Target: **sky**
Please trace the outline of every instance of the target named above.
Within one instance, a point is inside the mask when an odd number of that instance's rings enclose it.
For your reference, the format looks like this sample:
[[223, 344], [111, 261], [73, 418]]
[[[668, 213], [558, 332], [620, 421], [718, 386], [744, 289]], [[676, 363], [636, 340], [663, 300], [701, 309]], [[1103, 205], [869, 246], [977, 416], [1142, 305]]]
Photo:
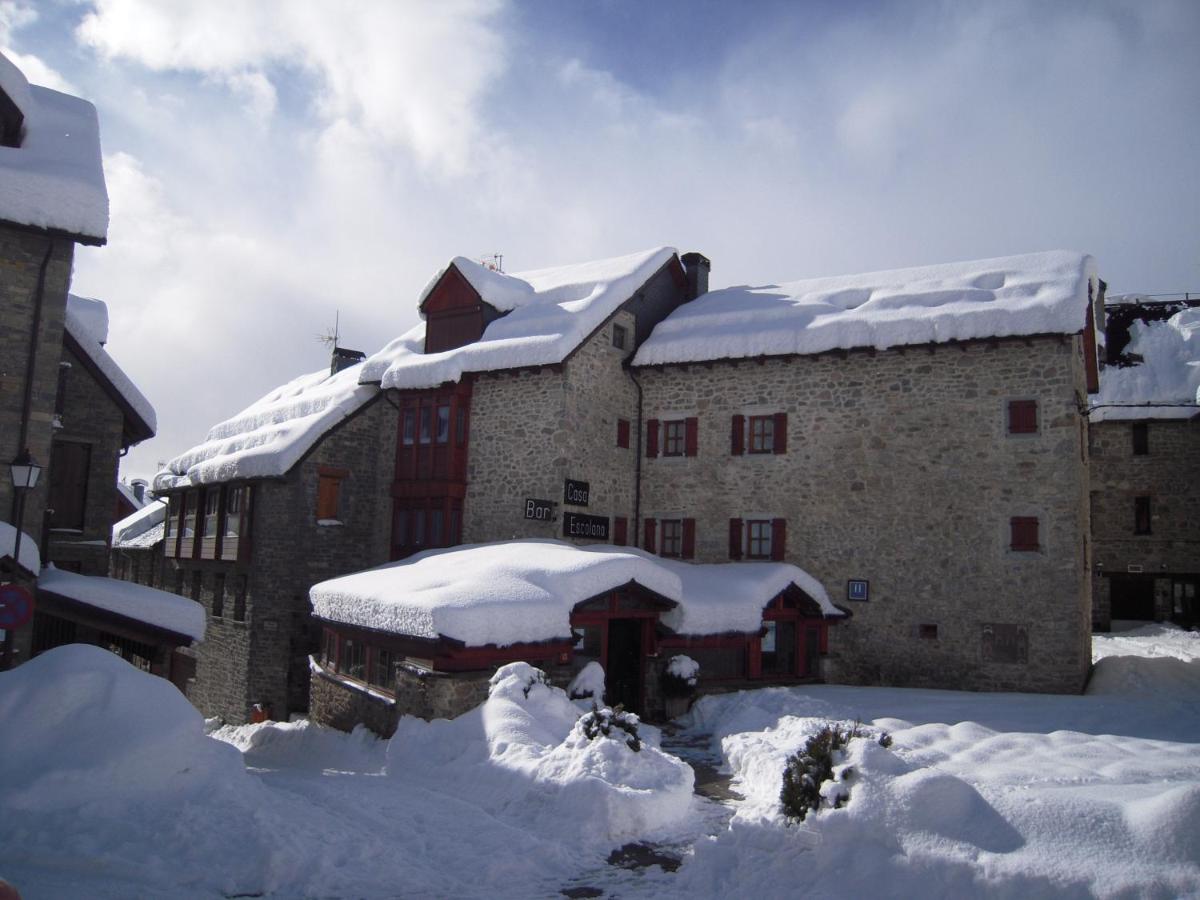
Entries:
[[157, 408], [159, 436], [132, 449], [121, 465], [124, 477], [150, 477], [163, 462], [202, 440], [207, 429], [280, 384], [329, 364], [323, 337], [338, 322], [342, 346], [373, 352], [414, 324], [421, 288], [455, 255], [484, 259], [500, 252], [506, 272], [577, 262], [666, 245], [710, 257], [713, 288], [1066, 248], [1092, 253], [1112, 293], [1200, 292], [1200, 8], [1194, 0], [823, 2], [639, 2], [635, 0], [443, 0], [438, 3], [235, 0], [0, 0], [0, 48], [33, 82], [86, 97], [98, 107], [112, 215], [107, 246], [78, 250], [72, 290], [110, 304], [110, 351]]

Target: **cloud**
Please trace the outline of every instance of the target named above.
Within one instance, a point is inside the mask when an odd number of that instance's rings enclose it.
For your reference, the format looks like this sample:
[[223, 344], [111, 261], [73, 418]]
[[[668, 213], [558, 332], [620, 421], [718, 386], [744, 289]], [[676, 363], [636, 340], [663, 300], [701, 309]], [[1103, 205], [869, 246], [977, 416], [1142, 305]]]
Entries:
[[36, 10], [31, 6], [24, 3], [0, 2], [0, 51], [15, 65], [20, 69], [30, 83], [73, 94], [77, 90], [70, 82], [36, 55], [19, 53], [11, 45], [11, 37], [14, 32], [34, 24], [38, 18]]

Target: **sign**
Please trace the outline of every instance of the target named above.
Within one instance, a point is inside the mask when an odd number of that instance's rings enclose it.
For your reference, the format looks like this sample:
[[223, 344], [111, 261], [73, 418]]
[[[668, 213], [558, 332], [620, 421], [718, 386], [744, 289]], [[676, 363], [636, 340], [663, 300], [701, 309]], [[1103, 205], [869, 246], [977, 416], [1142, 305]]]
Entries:
[[847, 600], [864, 602], [869, 600], [869, 581], [865, 579], [849, 579], [847, 583]]
[[7, 630], [15, 630], [26, 624], [33, 615], [34, 607], [33, 596], [29, 590], [19, 585], [13, 584], [0, 585], [0, 628]]
[[1014, 664], [1026, 664], [1028, 660], [1028, 636], [1026, 626], [1013, 624], [984, 623], [981, 630], [982, 659], [987, 662]]
[[542, 521], [552, 521], [554, 517], [554, 509], [555, 503], [549, 500], [526, 498], [524, 509], [524, 518]]
[[589, 506], [590, 483], [586, 482], [566, 479], [564, 489], [564, 503], [569, 505], [584, 506]]
[[609, 539], [609, 518], [603, 517], [567, 512], [563, 516], [563, 536], [568, 537], [607, 540]]

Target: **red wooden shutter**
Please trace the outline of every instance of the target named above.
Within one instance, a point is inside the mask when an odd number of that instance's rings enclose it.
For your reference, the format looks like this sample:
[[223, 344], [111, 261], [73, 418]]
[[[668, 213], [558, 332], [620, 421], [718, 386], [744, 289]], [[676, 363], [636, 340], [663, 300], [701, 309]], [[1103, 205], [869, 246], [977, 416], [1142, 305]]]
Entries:
[[695, 555], [695, 520], [690, 518], [686, 518], [682, 520], [682, 549], [681, 556], [685, 559], [692, 559]]
[[1009, 433], [1016, 434], [1031, 434], [1037, 432], [1037, 404], [1035, 400], [1015, 400], [1008, 403], [1009, 418]]
[[698, 419], [695, 417], [688, 417], [685, 421], [685, 456], [696, 456], [698, 449]]
[[774, 416], [773, 440], [775, 454], [785, 454], [787, 451], [787, 413], [776, 413]]
[[731, 559], [737, 560], [742, 558], [742, 543], [743, 521], [739, 518], [731, 518], [729, 521], [729, 555]]
[[643, 549], [650, 553], [656, 553], [656, 520], [651, 518], [644, 519], [644, 532]]
[[629, 420], [623, 419], [617, 419], [617, 446], [620, 448], [628, 449], [630, 445], [630, 424]]
[[771, 555], [772, 560], [776, 561], [780, 561], [784, 560], [786, 551], [786, 520], [782, 518], [777, 518], [772, 520], [772, 532]]
[[649, 458], [657, 457], [658, 453], [659, 433], [659, 420], [655, 419], [649, 419], [646, 425], [646, 456]]
[[1011, 541], [1011, 549], [1017, 551], [1035, 551], [1039, 549], [1039, 523], [1037, 517], [1014, 517], [1010, 519]]
[[734, 415], [732, 418], [731, 433], [731, 455], [744, 455], [744, 426], [745, 418], [741, 415]]
[[625, 546], [627, 542], [628, 523], [626, 517], [615, 517], [614, 522], [614, 538], [613, 543], [618, 546]]

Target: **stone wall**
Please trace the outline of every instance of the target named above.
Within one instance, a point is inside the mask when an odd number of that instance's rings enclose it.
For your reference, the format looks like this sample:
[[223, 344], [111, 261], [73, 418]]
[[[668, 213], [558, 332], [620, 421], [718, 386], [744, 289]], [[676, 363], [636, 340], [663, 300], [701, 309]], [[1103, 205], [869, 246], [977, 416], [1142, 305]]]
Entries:
[[390, 738], [395, 730], [400, 714], [394, 701], [385, 700], [363, 689], [352, 687], [336, 676], [319, 667], [313, 667], [311, 674], [311, 720], [347, 732], [352, 731], [356, 725], [363, 724], [383, 738]]
[[[1200, 420], [1157, 420], [1141, 422], [1147, 427], [1148, 452], [1142, 456], [1133, 454], [1132, 421], [1103, 421], [1090, 425], [1091, 493], [1091, 515], [1095, 565], [1102, 577], [1094, 578], [1094, 625], [1106, 631], [1110, 624], [1110, 577], [1132, 571], [1155, 580], [1155, 619], [1172, 619], [1171, 576], [1188, 575], [1200, 578]], [[1137, 497], [1150, 497], [1151, 528], [1148, 534], [1135, 534], [1135, 501]]]
[[[642, 516], [695, 518], [697, 561], [718, 562], [729, 560], [729, 518], [786, 518], [786, 559], [820, 579], [834, 601], [852, 608], [853, 618], [832, 628], [827, 672], [832, 680], [855, 683], [1072, 692], [1081, 689], [1089, 667], [1090, 587], [1086, 543], [1088, 510], [1085, 430], [1078, 406], [1084, 390], [1081, 340], [1049, 338], [850, 354], [644, 370], [645, 419], [699, 418], [699, 455], [644, 460]], [[781, 455], [730, 455], [732, 415], [788, 414], [788, 452]], [[1027, 643], [1027, 664], [984, 661], [983, 627], [998, 624], [1005, 638], [1020, 628]], [[1008, 435], [1006, 413], [1009, 399], [1037, 399], [1039, 406], [1038, 434]], [[1010, 551], [1009, 520], [1019, 515], [1040, 519], [1038, 552]], [[870, 601], [847, 603], [847, 579], [868, 579]]]
[[[71, 366], [67, 372], [61, 428], [55, 430], [53, 441], [66, 441], [87, 444], [91, 447], [82, 531], [51, 530], [48, 534], [48, 544], [44, 549], [45, 558], [66, 569], [78, 564], [80, 573], [88, 575], [106, 575], [108, 571], [108, 552], [116, 502], [119, 458], [123, 436], [124, 414], [109, 394], [74, 354], [63, 348], [60, 358]], [[49, 467], [44, 475], [51, 482], [57, 477]]]

